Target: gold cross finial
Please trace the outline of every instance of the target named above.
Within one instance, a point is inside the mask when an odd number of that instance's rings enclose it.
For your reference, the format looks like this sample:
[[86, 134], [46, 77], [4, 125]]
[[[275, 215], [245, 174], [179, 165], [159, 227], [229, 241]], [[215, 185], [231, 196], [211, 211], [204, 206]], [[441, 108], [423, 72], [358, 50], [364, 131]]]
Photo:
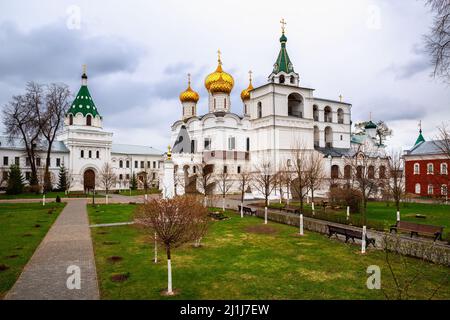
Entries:
[[168, 148], [167, 157], [168, 160], [171, 160], [172, 152], [171, 151], [171, 147], [169, 144]]
[[343, 96], [341, 93], [339, 96], [340, 102], [344, 101], [343, 100]]
[[218, 61], [220, 65], [222, 64], [221, 57], [222, 52], [221, 51], [219, 48], [217, 52], [218, 54]]
[[84, 74], [86, 74], [87, 70], [87, 65], [85, 64], [82, 65], [83, 73]]
[[249, 73], [249, 80], [251, 84], [252, 82], [252, 74], [253, 72], [251, 70], [247, 73]]
[[283, 17], [281, 21], [280, 21], [283, 35], [285, 32], [285, 28], [287, 24], [284, 18]]
[[187, 74], [188, 78], [188, 84], [190, 87], [191, 81], [191, 74], [189, 73]]

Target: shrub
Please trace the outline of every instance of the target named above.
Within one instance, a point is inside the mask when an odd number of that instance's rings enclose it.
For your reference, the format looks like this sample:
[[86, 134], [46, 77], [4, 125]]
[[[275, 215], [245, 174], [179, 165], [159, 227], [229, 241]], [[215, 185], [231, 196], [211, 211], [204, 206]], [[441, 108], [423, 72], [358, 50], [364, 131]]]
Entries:
[[350, 213], [359, 213], [361, 208], [362, 201], [362, 197], [361, 192], [355, 189], [349, 188], [334, 187], [330, 189], [328, 194], [329, 200], [332, 205], [344, 207], [350, 206]]
[[57, 203], [60, 203], [61, 201], [61, 199], [59, 195], [57, 195], [56, 200]]
[[24, 189], [24, 179], [21, 172], [20, 167], [16, 165], [12, 165], [9, 170], [8, 177], [6, 193], [10, 195], [14, 195], [23, 193]]

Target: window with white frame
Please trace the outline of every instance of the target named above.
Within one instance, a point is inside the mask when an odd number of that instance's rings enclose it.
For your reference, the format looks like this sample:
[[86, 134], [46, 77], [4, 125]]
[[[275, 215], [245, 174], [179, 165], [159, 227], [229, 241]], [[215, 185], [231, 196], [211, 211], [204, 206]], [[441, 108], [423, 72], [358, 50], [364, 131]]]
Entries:
[[433, 185], [429, 184], [431, 185], [428, 185], [428, 193], [429, 195], [433, 195], [434, 191], [434, 189]]
[[209, 138], [205, 138], [204, 143], [204, 150], [211, 150], [211, 139]]
[[420, 174], [420, 165], [419, 163], [415, 163], [414, 166], [414, 174], [416, 175]]
[[432, 163], [428, 163], [430, 164], [427, 164], [427, 174], [433, 174], [434, 172], [434, 165]]
[[447, 175], [448, 173], [448, 167], [447, 163], [441, 163], [441, 166], [440, 171], [442, 175]]
[[415, 193], [417, 194], [421, 194], [421, 186], [418, 182], [415, 186]]
[[228, 150], [235, 150], [235, 137], [229, 137], [228, 140]]
[[442, 185], [441, 188], [441, 195], [446, 196], [448, 195], [448, 189], [447, 185]]

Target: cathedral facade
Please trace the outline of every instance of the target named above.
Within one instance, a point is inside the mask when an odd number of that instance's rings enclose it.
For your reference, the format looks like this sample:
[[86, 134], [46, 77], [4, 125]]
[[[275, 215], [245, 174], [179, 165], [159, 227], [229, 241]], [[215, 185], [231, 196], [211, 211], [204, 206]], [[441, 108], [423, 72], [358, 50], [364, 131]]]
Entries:
[[[236, 176], [244, 170], [252, 172], [259, 163], [270, 163], [274, 173], [292, 160], [292, 149], [299, 148], [311, 153], [319, 153], [324, 159], [324, 172], [329, 179], [333, 174], [338, 177], [345, 167], [344, 158], [365, 148], [374, 147], [380, 149], [375, 139], [376, 127], [371, 121], [359, 135], [352, 134], [351, 104], [343, 101], [341, 96], [339, 101], [319, 98], [314, 96], [314, 89], [302, 86], [299, 75], [295, 70], [287, 51], [287, 38], [283, 27], [279, 54], [266, 84], [256, 87], [252, 84], [251, 71], [248, 87], [241, 92], [242, 105], [231, 107], [230, 94], [235, 85], [233, 76], [223, 70], [220, 50], [217, 69], [206, 77], [205, 86], [208, 92], [208, 114], [197, 115], [198, 95], [191, 86], [190, 79], [187, 89], [179, 95], [183, 110], [181, 118], [172, 125], [173, 160], [175, 165], [177, 194], [195, 190], [198, 164], [208, 164], [215, 173], [226, 172], [232, 176]], [[235, 183], [230, 192], [237, 191], [238, 183]], [[330, 188], [324, 185], [321, 192], [325, 193]], [[257, 196], [254, 189], [252, 195]]]

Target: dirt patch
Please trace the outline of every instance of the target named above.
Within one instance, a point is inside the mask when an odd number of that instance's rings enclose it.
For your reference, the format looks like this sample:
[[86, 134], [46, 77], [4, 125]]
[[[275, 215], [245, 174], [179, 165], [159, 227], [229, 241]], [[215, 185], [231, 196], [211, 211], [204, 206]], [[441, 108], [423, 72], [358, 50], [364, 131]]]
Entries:
[[106, 231], [105, 231], [101, 231], [96, 233], [99, 235], [105, 235], [110, 233]]
[[118, 241], [104, 241], [103, 244], [106, 245], [115, 245], [121, 243]]
[[23, 237], [30, 237], [34, 235], [30, 233], [25, 233], [27, 234], [23, 234]]
[[279, 231], [273, 227], [265, 225], [257, 225], [253, 226], [249, 226], [245, 228], [245, 231], [249, 233], [260, 234], [275, 234]]
[[174, 289], [172, 290], [172, 294], [168, 294], [167, 289], [165, 289], [160, 291], [161, 296], [163, 296], [170, 297], [179, 295], [181, 292], [181, 290], [179, 289]]
[[110, 278], [112, 282], [123, 282], [129, 279], [130, 275], [130, 273], [128, 272], [126, 273], [120, 273], [112, 274]]
[[114, 263], [119, 262], [123, 260], [123, 258], [119, 256], [112, 256], [108, 258], [107, 257], [107, 261], [111, 263]]
[[35, 224], [34, 226], [35, 228], [39, 228], [42, 226], [39, 224]]
[[8, 266], [4, 264], [0, 264], [0, 272], [5, 271], [9, 269], [9, 266]]
[[15, 254], [13, 255], [7, 256], [8, 259], [13, 259], [18, 257], [20, 256]]

